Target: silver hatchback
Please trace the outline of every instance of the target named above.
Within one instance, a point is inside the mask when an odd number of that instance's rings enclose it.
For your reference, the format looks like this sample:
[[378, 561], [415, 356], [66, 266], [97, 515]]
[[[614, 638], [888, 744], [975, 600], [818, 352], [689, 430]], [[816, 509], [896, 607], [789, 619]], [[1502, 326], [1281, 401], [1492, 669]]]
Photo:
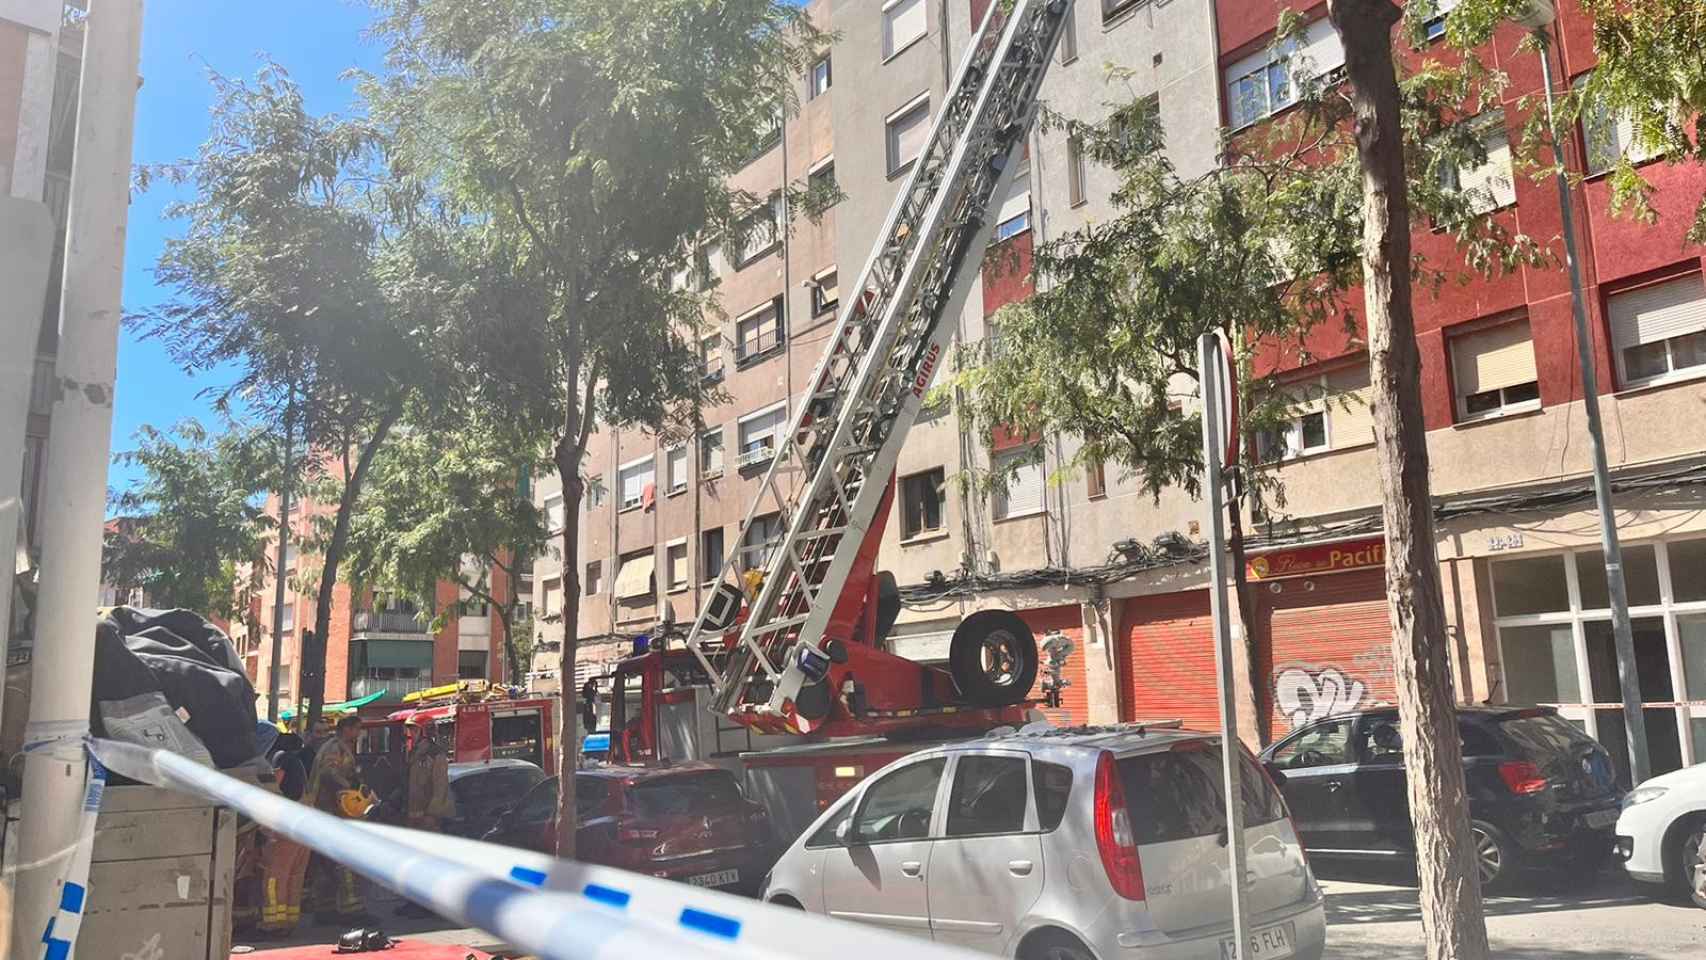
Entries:
[[[1230, 905], [1219, 738], [1210, 734], [1125, 726], [1028, 732], [931, 747], [897, 761], [868, 777], [816, 820], [776, 863], [761, 893], [765, 900], [1024, 960], [1165, 960], [1232, 956]], [[1243, 960], [1316, 959], [1322, 954], [1326, 932], [1323, 901], [1278, 790], [1246, 754], [1244, 798], [1252, 943]]]

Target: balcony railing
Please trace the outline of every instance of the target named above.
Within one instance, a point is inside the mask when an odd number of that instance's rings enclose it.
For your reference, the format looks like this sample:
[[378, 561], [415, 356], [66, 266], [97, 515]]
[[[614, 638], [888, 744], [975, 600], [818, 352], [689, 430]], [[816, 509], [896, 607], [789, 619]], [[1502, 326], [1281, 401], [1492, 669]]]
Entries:
[[357, 632], [407, 633], [424, 635], [428, 633], [427, 625], [413, 613], [396, 611], [358, 611], [354, 617], [353, 629]]
[[363, 677], [357, 677], [349, 680], [349, 699], [359, 699], [377, 692], [384, 694], [380, 702], [400, 701], [404, 695], [433, 687], [431, 678], [405, 678], [379, 679]]

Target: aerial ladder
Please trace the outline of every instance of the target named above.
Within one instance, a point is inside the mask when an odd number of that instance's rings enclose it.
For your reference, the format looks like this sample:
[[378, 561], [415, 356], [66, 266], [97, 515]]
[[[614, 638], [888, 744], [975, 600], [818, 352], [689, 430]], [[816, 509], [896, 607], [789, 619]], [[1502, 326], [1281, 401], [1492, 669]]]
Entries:
[[[886, 732], [909, 726], [991, 726], [1020, 719], [1038, 668], [1037, 642], [1023, 620], [1008, 611], [984, 610], [965, 618], [954, 633], [948, 670], [887, 653], [882, 643], [900, 608], [893, 577], [874, 568], [892, 499], [897, 458], [939, 368], [995, 227], [989, 212], [1007, 191], [1038, 108], [1038, 91], [1071, 8], [1071, 0], [1013, 0], [991, 4], [874, 247], [770, 462], [735, 546], [685, 640], [714, 690], [709, 708], [760, 732], [828, 735]], [[781, 536], [770, 539], [760, 577], [735, 562], [752, 551], [750, 532], [770, 529], [779, 521]]]

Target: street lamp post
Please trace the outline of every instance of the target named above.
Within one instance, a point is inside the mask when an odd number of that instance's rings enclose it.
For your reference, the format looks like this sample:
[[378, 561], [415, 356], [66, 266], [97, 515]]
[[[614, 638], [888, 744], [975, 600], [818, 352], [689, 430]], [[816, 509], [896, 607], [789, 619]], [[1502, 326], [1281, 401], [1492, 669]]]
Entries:
[[1577, 250], [1570, 183], [1564, 155], [1559, 143], [1550, 55], [1551, 41], [1547, 29], [1557, 18], [1550, 0], [1531, 0], [1528, 10], [1516, 21], [1534, 31], [1539, 41], [1548, 126], [1559, 194], [1562, 236], [1571, 289], [1573, 319], [1593, 465], [1596, 506], [1598, 512], [1624, 719], [1627, 728], [1632, 780], [1636, 785], [1650, 776], [1648, 744], [1637, 671], [1620, 543], [1611, 495], [1610, 480], [1598, 400], [1597, 376]]

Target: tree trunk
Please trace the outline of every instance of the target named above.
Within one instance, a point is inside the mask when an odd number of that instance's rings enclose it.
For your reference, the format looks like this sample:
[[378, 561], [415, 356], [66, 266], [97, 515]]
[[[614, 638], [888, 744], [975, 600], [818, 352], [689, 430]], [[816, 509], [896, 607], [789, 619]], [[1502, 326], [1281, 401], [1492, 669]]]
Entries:
[[1411, 818], [1415, 834], [1423, 939], [1429, 960], [1484, 960], [1489, 953], [1475, 851], [1471, 839], [1429, 488], [1429, 470], [1412, 307], [1410, 221], [1399, 91], [1392, 50], [1392, 30], [1402, 16], [1393, 0], [1329, 0], [1329, 13], [1345, 47], [1364, 190], [1364, 283], [1369, 332], [1373, 409], [1386, 541], [1386, 578]]
[[1247, 576], [1247, 556], [1244, 544], [1244, 531], [1241, 513], [1242, 497], [1236, 497], [1229, 503], [1229, 540], [1234, 579], [1234, 590], [1238, 605], [1240, 625], [1244, 636], [1244, 653], [1249, 679], [1247, 700], [1239, 706], [1250, 718], [1258, 749], [1269, 744], [1271, 725], [1266, 714], [1268, 679], [1261, 666], [1259, 633], [1254, 599]]
[[580, 434], [576, 412], [575, 388], [572, 381], [567, 391], [569, 408], [568, 429], [554, 451], [554, 461], [562, 487], [564, 524], [561, 540], [561, 581], [563, 636], [559, 663], [560, 715], [559, 805], [557, 819], [556, 855], [570, 860], [575, 856], [577, 823], [573, 771], [577, 768], [580, 745], [578, 725], [578, 686], [576, 682], [577, 629], [581, 590], [579, 574], [578, 537], [580, 508], [585, 486], [578, 469], [584, 452], [576, 442]]
[[325, 672], [328, 632], [337, 573], [346, 547], [351, 517], [371, 463], [401, 414], [400, 405], [384, 415], [363, 447], [356, 464], [341, 494], [332, 535], [326, 547], [317, 595], [313, 639], [302, 650], [300, 699], [307, 699], [308, 705], [305, 730], [312, 730], [322, 714], [325, 686]]

